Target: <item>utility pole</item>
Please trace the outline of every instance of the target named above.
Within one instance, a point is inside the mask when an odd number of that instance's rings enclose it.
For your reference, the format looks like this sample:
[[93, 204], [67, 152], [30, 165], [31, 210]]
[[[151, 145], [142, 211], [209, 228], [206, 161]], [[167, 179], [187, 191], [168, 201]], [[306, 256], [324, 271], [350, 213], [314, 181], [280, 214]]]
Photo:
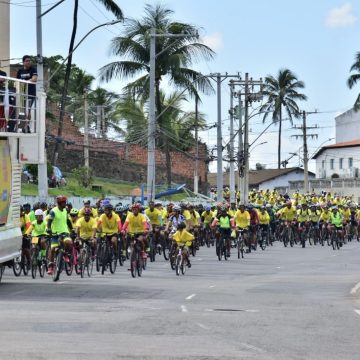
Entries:
[[219, 72], [216, 77], [217, 85], [217, 201], [223, 201], [223, 185], [222, 152], [222, 134], [221, 111], [221, 75]]
[[88, 107], [87, 94], [87, 90], [85, 87], [84, 92], [84, 164], [88, 171], [89, 167], [89, 133], [88, 114]]
[[234, 155], [234, 108], [233, 104], [234, 92], [234, 87], [233, 80], [230, 80], [230, 112], [229, 110], [230, 118], [230, 145], [229, 143], [230, 149], [229, 153], [230, 161], [229, 183], [230, 191], [230, 203], [235, 202], [236, 195], [235, 192], [235, 175], [234, 164], [235, 160]]
[[199, 152], [198, 133], [198, 98], [199, 97], [195, 96], [195, 162], [194, 181], [194, 193], [198, 195], [198, 189], [199, 177], [198, 172], [199, 174]]
[[309, 191], [308, 170], [308, 162], [309, 158], [308, 157], [307, 138], [309, 137], [313, 138], [317, 138], [319, 134], [308, 134], [307, 131], [309, 129], [316, 129], [319, 127], [316, 125], [311, 127], [307, 127], [306, 122], [306, 118], [308, 114], [312, 114], [317, 113], [317, 111], [313, 112], [307, 112], [303, 110], [302, 113], [303, 122], [302, 126], [294, 126], [294, 129], [298, 129], [302, 131], [302, 134], [292, 135], [292, 136], [296, 138], [301, 137], [303, 138], [303, 153], [304, 175], [304, 193], [308, 193]]
[[100, 105], [96, 105], [96, 137], [99, 138], [101, 137], [101, 107]]
[[[37, 48], [37, 68], [38, 76], [36, 88], [36, 94], [38, 100], [40, 95], [44, 92], [44, 74], [43, 61], [42, 38], [42, 23], [41, 4], [41, 0], [36, 0], [36, 26]], [[39, 150], [44, 152], [44, 163], [38, 165], [38, 192], [40, 201], [47, 201], [48, 193], [48, 183], [47, 164], [47, 160], [45, 144], [44, 139], [39, 143], [44, 145], [42, 150], [40, 147]], [[38, 104], [37, 109], [36, 118], [38, 121], [38, 126], [45, 126], [45, 124], [41, 124], [41, 118], [40, 113], [46, 111], [46, 108], [41, 108]], [[40, 129], [38, 128], [35, 130], [40, 134]]]
[[[250, 103], [254, 101], [260, 101], [262, 98], [262, 89], [263, 83], [261, 78], [258, 80], [249, 79], [249, 74], [245, 72], [245, 80], [240, 80], [232, 82], [236, 85], [239, 85], [243, 87], [243, 92], [239, 91], [238, 95], [240, 104], [241, 107], [241, 95], [244, 95], [244, 133], [243, 150], [239, 147], [239, 176], [243, 176], [243, 181], [241, 182], [240, 197], [241, 201], [245, 203], [248, 201], [249, 181], [249, 117], [248, 108]], [[254, 92], [255, 86], [260, 86], [260, 92]], [[239, 128], [239, 132], [241, 132], [241, 128]]]

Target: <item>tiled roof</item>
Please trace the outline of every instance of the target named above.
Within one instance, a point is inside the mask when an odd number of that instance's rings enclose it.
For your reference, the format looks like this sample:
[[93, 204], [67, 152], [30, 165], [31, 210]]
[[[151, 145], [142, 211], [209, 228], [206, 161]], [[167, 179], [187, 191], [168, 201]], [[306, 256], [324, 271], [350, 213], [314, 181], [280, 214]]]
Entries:
[[[304, 170], [298, 167], [291, 167], [293, 168], [274, 169], [254, 170], [250, 170], [249, 175], [249, 187], [254, 187], [264, 182], [295, 171], [299, 171], [303, 172]], [[212, 186], [216, 186], [217, 182], [217, 173], [208, 173], [208, 181]], [[223, 173], [223, 185], [229, 185], [229, 173]], [[238, 174], [236, 170], [235, 175], [235, 183], [237, 183]], [[311, 171], [309, 174], [314, 175]]]
[[316, 159], [322, 152], [328, 149], [352, 147], [360, 146], [360, 139], [356, 139], [350, 141], [337, 143], [325, 146], [318, 150], [312, 157], [312, 159]]

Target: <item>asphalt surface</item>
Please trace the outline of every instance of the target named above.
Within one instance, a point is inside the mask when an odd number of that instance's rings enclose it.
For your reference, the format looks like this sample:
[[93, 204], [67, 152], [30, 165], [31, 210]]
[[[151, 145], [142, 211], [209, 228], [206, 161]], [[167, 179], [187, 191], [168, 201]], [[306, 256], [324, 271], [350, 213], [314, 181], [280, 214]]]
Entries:
[[96, 273], [92, 278], [68, 277], [63, 273], [59, 282], [54, 284], [49, 277], [32, 280], [31, 276], [15, 278], [10, 269], [6, 269], [0, 288], [0, 359], [158, 359], [265, 359], [360, 359], [360, 285], [356, 287], [360, 280], [360, 242], [346, 244], [340, 251], [333, 251], [330, 247], [284, 248], [281, 244], [246, 255], [245, 259], [239, 260], [234, 255], [226, 262], [217, 260], [214, 249], [201, 248], [185, 275], [176, 276], [162, 257], [150, 264], [141, 278], [133, 279], [127, 270], [128, 262], [113, 275], [107, 273], [103, 276]]

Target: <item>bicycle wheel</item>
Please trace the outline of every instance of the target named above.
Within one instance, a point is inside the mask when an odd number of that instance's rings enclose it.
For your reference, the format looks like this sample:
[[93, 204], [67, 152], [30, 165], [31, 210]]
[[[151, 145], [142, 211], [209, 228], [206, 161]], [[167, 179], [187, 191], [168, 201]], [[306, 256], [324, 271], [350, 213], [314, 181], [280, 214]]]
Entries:
[[45, 274], [47, 266], [46, 260], [45, 259], [41, 259], [38, 264], [39, 270], [39, 274], [41, 278], [43, 278]]
[[1, 264], [0, 267], [0, 282], [1, 282], [3, 274], [5, 270], [5, 266]]
[[96, 271], [99, 272], [100, 272], [101, 265], [102, 253], [102, 248], [100, 244], [98, 242], [96, 249]]
[[222, 240], [220, 240], [217, 247], [217, 252], [218, 260], [220, 261], [222, 260], [223, 250], [223, 245]]
[[35, 251], [37, 250], [33, 248], [31, 254], [31, 274], [33, 279], [35, 279], [37, 274], [38, 266], [38, 251]]
[[66, 274], [69, 276], [71, 276], [73, 271], [74, 266], [73, 261], [71, 256], [69, 256], [69, 261], [65, 262], [64, 260]]
[[183, 263], [185, 262], [183, 260], [181, 266], [181, 271], [182, 275], [185, 275], [187, 264]]
[[135, 249], [134, 248], [131, 252], [130, 257], [130, 267], [131, 275], [134, 279], [137, 275], [137, 270], [138, 272], [137, 265], [137, 258]]
[[144, 260], [138, 252], [137, 270], [137, 273], [140, 278], [142, 275], [143, 268], [145, 271], [146, 265], [147, 264], [144, 265], [145, 262], [146, 264], [146, 260], [145, 258]]
[[109, 258], [109, 263], [110, 273], [113, 274], [115, 273], [117, 265], [117, 262], [116, 253], [112, 247], [111, 247], [109, 252], [110, 260]]
[[63, 250], [59, 249], [55, 257], [54, 265], [53, 278], [54, 283], [60, 279], [60, 275], [62, 271], [64, 259], [63, 261]]
[[[145, 258], [141, 258], [142, 269], [145, 270], [146, 270], [147, 264], [147, 257], [143, 257]], [[141, 276], [140, 274], [139, 276]]]
[[163, 251], [163, 255], [165, 260], [167, 261], [169, 260], [170, 252], [170, 246], [167, 242], [167, 241], [164, 242]]
[[85, 271], [85, 267], [86, 255], [85, 250], [83, 247], [80, 251], [80, 253], [78, 259], [78, 266], [81, 278], [85, 277], [84, 276]]
[[109, 255], [108, 246], [106, 242], [105, 241], [102, 245], [102, 249], [101, 251], [102, 255], [101, 262], [101, 272], [103, 276], [105, 272], [108, 264], [109, 259]]
[[88, 277], [91, 277], [93, 272], [94, 261], [91, 256], [91, 250], [88, 254], [86, 262], [86, 266], [87, 272]]
[[224, 260], [228, 260], [228, 255], [227, 257], [228, 253], [226, 243], [225, 238], [223, 241], [223, 246], [222, 253], [223, 251]]
[[193, 240], [193, 242], [191, 246], [192, 250], [192, 256], [196, 257], [194, 256], [196, 256], [197, 246]]
[[13, 271], [15, 276], [18, 277], [21, 275], [22, 268], [21, 267], [21, 259], [22, 258], [18, 257], [13, 260]]
[[31, 262], [29, 265], [28, 259], [25, 255], [22, 260], [21, 265], [24, 276], [27, 276], [29, 272], [31, 266]]
[[238, 259], [240, 259], [241, 255], [241, 239], [238, 239], [237, 242], [237, 247]]
[[179, 276], [180, 274], [181, 268], [180, 270], [182, 259], [180, 258], [182, 258], [180, 254], [179, 255], [178, 254], [176, 258], [175, 267], [176, 275]]

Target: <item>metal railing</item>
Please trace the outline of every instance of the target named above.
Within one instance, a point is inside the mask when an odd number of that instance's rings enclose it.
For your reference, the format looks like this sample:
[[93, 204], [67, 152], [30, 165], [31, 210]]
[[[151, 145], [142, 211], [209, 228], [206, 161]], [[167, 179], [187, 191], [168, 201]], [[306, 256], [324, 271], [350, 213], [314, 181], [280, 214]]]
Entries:
[[23, 134], [34, 134], [38, 132], [39, 106], [40, 103], [37, 98], [36, 93], [36, 84], [32, 82], [4, 76], [0, 76], [0, 136], [6, 134], [6, 136]]

